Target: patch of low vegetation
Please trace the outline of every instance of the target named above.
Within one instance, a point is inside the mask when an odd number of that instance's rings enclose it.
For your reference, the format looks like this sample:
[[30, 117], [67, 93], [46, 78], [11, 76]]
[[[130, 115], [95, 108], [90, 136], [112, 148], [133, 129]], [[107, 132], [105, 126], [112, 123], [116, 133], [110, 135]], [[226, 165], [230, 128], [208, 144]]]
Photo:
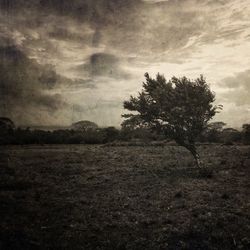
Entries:
[[182, 147], [171, 145], [160, 147], [151, 146], [107, 147], [96, 145], [46, 145], [40, 146], [8, 146], [2, 147], [0, 162], [1, 175], [2, 181], [0, 187], [0, 211], [1, 215], [0, 230], [0, 248], [24, 250], [31, 249], [99, 249], [137, 249], [149, 250], [162, 249], [211, 250], [250, 249], [250, 201], [249, 184], [250, 172], [248, 167], [250, 146], [202, 145], [198, 146], [205, 168], [200, 171], [195, 165], [194, 160], [189, 152]]

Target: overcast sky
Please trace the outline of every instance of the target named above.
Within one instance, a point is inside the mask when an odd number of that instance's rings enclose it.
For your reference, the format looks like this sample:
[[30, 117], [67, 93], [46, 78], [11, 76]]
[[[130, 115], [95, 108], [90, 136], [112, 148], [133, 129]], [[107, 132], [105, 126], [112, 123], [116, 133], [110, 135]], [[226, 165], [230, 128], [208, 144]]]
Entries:
[[136, 94], [141, 89], [145, 71], [153, 76], [158, 72], [164, 74], [167, 79], [173, 76], [186, 76], [193, 79], [203, 73], [212, 90], [216, 92], [216, 103], [223, 104], [224, 110], [215, 119], [225, 121], [229, 126], [240, 127], [244, 123], [250, 123], [250, 0], [109, 0], [0, 0], [0, 116], [10, 117], [18, 125], [67, 125], [80, 120], [91, 120], [102, 126], [119, 126], [122, 120], [121, 115], [123, 111], [122, 102], [132, 94]]

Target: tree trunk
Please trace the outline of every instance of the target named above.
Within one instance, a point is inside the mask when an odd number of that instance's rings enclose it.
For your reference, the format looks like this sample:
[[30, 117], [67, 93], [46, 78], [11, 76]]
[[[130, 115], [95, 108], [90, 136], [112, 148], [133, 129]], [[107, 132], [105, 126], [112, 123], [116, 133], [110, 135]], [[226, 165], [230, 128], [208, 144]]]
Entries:
[[195, 159], [196, 165], [199, 169], [200, 167], [201, 169], [202, 165], [199, 154], [196, 152], [195, 155], [193, 155]]
[[200, 168], [202, 167], [202, 163], [200, 159], [200, 157], [196, 149], [196, 147], [194, 141], [187, 142], [183, 142], [185, 141], [178, 139], [180, 138], [175, 139], [175, 141], [180, 145], [184, 147], [190, 151], [193, 156], [195, 160], [196, 165], [199, 169]]
[[185, 145], [186, 148], [190, 151], [194, 158], [196, 163], [196, 166], [199, 168], [203, 167], [202, 166], [199, 154], [198, 153], [194, 144], [189, 144], [191, 145]]

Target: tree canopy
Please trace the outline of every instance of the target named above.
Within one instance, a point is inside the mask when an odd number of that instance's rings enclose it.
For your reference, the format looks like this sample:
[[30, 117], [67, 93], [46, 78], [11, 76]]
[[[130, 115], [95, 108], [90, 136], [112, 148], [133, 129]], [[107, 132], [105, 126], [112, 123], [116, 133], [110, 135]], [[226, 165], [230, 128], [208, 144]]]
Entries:
[[98, 125], [96, 123], [89, 121], [85, 120], [83, 121], [79, 121], [75, 123], [74, 122], [71, 126], [71, 129], [79, 131], [83, 131], [94, 130], [98, 128]]
[[145, 75], [146, 80], [143, 84], [143, 88], [141, 92], [139, 92], [137, 97], [131, 96], [129, 101], [124, 101], [124, 108], [134, 113], [122, 115], [125, 119], [122, 125], [124, 127], [130, 126], [137, 127], [146, 127], [164, 133], [167, 137], [175, 140], [179, 144], [189, 149], [197, 161], [198, 159], [198, 155], [196, 151], [195, 144], [196, 139], [207, 126], [209, 120], [221, 109], [221, 105], [212, 105], [215, 100], [215, 95], [210, 89], [205, 79], [202, 75], [193, 81], [185, 77], [178, 78], [173, 76], [168, 82], [163, 75], [157, 74], [155, 79], [151, 78], [147, 72]]

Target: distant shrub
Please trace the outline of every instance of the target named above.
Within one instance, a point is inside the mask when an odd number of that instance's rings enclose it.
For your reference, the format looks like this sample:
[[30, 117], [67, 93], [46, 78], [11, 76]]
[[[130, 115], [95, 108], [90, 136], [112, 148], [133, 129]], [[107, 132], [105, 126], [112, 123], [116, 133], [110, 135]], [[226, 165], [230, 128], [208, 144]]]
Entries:
[[75, 134], [76, 135], [69, 136], [68, 140], [67, 138], [67, 143], [72, 144], [79, 144], [84, 143], [84, 139], [83, 136]]
[[92, 130], [94, 131], [89, 131], [82, 134], [82, 138], [84, 143], [89, 144], [99, 144], [104, 143], [105, 135], [103, 132], [104, 131], [98, 130]]
[[220, 135], [221, 141], [226, 145], [234, 145], [232, 144], [237, 143], [241, 142], [241, 132], [240, 132], [237, 130], [233, 128], [226, 128], [225, 130], [224, 128]]
[[89, 121], [85, 120], [83, 121], [79, 121], [75, 123], [74, 122], [71, 126], [71, 129], [77, 131], [86, 132], [90, 130], [94, 130], [98, 129], [98, 125], [96, 123]]
[[122, 127], [121, 131], [120, 132], [119, 139], [123, 141], [129, 141], [137, 139], [139, 139], [145, 142], [154, 141], [159, 141], [167, 139], [165, 138], [167, 137], [162, 134], [157, 134], [156, 132], [152, 132], [152, 131], [146, 128], [138, 128]]
[[[112, 144], [112, 143], [127, 146], [141, 146], [150, 145], [152, 146], [177, 145], [177, 143], [169, 139], [163, 134], [152, 132], [151, 130], [141, 127], [134, 128], [124, 127], [120, 130], [114, 127], [98, 128], [94, 127], [94, 128], [89, 127], [85, 130], [65, 129], [60, 129], [52, 131], [37, 130], [33, 130], [29, 128], [17, 128], [6, 118], [2, 118], [6, 124], [2, 122], [2, 126], [0, 132], [0, 145], [15, 144], [19, 145], [26, 144], [78, 144], [82, 143], [89, 144], [101, 144], [105, 143]], [[250, 142], [250, 124], [244, 124], [242, 132], [232, 128], [227, 128], [223, 129], [224, 123], [220, 122], [212, 123], [199, 139], [199, 142], [203, 143], [217, 143], [219, 142], [225, 145], [233, 145], [237, 143], [243, 143], [249, 146]], [[126, 142], [128, 143], [121, 143]]]
[[206, 128], [201, 134], [199, 137], [199, 141], [202, 142], [206, 142], [215, 143], [224, 142], [221, 139], [221, 134], [225, 125], [227, 125], [223, 122], [213, 122], [209, 124], [208, 124]]
[[102, 129], [102, 132], [104, 137], [103, 142], [105, 143], [112, 142], [118, 139], [119, 139], [120, 133], [120, 131], [114, 127], [109, 127]]

